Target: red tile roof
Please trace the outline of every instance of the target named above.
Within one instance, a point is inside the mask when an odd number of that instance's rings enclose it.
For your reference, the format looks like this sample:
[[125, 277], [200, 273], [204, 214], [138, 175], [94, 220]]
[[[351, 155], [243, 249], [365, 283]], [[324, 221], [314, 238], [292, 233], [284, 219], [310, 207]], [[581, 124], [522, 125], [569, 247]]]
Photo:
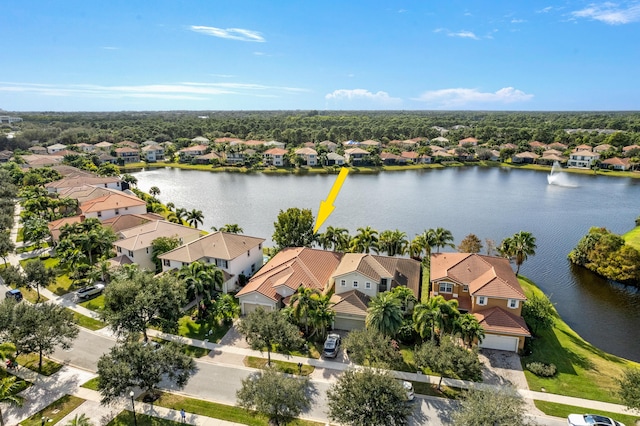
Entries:
[[531, 336], [527, 326], [523, 318], [508, 312], [498, 307], [493, 307], [473, 314], [487, 333], [498, 334], [508, 334], [522, 336]]

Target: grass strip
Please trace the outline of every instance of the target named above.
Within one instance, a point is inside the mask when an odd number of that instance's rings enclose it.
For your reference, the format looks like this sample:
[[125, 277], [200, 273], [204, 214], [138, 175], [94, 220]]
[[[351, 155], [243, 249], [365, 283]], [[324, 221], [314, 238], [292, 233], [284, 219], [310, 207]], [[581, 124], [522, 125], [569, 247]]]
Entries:
[[[154, 417], [139, 413], [136, 413], [135, 423], [139, 426], [175, 426], [182, 425], [183, 423], [167, 419]], [[134, 416], [132, 412], [125, 410], [119, 414], [106, 425], [109, 426], [129, 426], [134, 425]]]
[[556, 417], [565, 418], [570, 414], [597, 414], [612, 418], [628, 426], [632, 426], [637, 424], [636, 422], [640, 421], [640, 417], [635, 416], [590, 409], [586, 409], [583, 407], [579, 407], [544, 401], [534, 400], [535, 406], [547, 415]]
[[[20, 423], [20, 425], [27, 426], [41, 426], [43, 417], [46, 419], [51, 419], [50, 423], [55, 424], [83, 403], [85, 402], [85, 400], [74, 396], [66, 395], [51, 404]], [[48, 420], [46, 424], [50, 424]]]
[[[308, 376], [315, 370], [314, 366], [303, 364], [300, 371], [297, 363], [275, 360], [272, 359], [270, 364], [280, 372], [295, 375]], [[264, 358], [248, 356], [243, 359], [244, 365], [252, 368], [261, 369], [266, 369], [268, 360]]]
[[74, 321], [75, 323], [84, 328], [92, 330], [98, 330], [104, 328], [107, 324], [101, 321], [79, 313], [72, 310]]
[[55, 373], [59, 371], [63, 366], [63, 365], [50, 360], [46, 358], [43, 358], [42, 366], [42, 370], [38, 371], [39, 360], [39, 356], [33, 352], [28, 354], [20, 354], [16, 359], [19, 365], [45, 376], [50, 376]]
[[408, 381], [413, 384], [415, 394], [452, 399], [457, 399], [461, 393], [461, 389], [442, 385], [441, 390], [437, 390], [437, 384], [425, 383], [426, 382]]
[[81, 387], [92, 390], [97, 391], [98, 391], [98, 387], [99, 377], [95, 377], [93, 378], [81, 385]]
[[[269, 426], [268, 418], [260, 414], [246, 410], [240, 407], [221, 404], [187, 397], [180, 395], [162, 392], [160, 398], [154, 402], [155, 405], [173, 409], [178, 411], [184, 409], [188, 414], [195, 414], [228, 421], [253, 426]], [[295, 419], [289, 424], [295, 426], [317, 426], [324, 424], [300, 419]]]
[[[560, 317], [556, 316], [554, 325], [552, 329], [543, 331], [532, 341], [532, 354], [521, 358], [521, 360], [527, 381], [531, 390], [540, 391], [544, 388], [546, 392], [606, 402], [622, 403], [617, 394], [618, 386], [616, 379], [622, 376], [623, 371], [628, 368], [640, 368], [639, 364], [607, 353], [585, 341], [566, 324]], [[526, 369], [526, 364], [534, 361], [555, 364], [558, 372], [554, 377], [546, 378], [536, 376]], [[539, 296], [545, 296], [530, 280], [520, 277], [520, 282], [527, 297], [532, 297], [535, 293]]]

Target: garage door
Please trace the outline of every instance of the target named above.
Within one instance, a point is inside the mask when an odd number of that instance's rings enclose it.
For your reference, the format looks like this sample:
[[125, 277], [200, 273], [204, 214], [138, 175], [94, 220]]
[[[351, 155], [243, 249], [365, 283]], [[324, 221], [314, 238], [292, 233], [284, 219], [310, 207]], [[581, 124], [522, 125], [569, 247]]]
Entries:
[[334, 321], [334, 329], [348, 331], [358, 329], [362, 329], [366, 326], [363, 320], [357, 320], [349, 318], [344, 318], [336, 317]]
[[518, 344], [518, 338], [509, 336], [493, 335], [487, 334], [483, 340], [480, 344], [480, 348], [493, 349], [503, 350], [508, 351], [517, 352]]
[[255, 310], [259, 307], [261, 307], [266, 311], [271, 311], [272, 307], [270, 306], [258, 304], [250, 303], [244, 303], [242, 304], [243, 310], [243, 314], [246, 315]]

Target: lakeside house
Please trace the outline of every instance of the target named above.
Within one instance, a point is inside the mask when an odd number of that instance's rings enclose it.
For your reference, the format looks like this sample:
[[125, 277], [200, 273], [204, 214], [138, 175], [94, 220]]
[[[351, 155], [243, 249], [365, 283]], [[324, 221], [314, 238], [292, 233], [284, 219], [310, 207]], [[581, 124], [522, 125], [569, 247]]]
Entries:
[[589, 169], [593, 166], [600, 157], [601, 154], [590, 151], [582, 150], [580, 151], [576, 151], [571, 153], [567, 164], [569, 168], [570, 167], [578, 168]]

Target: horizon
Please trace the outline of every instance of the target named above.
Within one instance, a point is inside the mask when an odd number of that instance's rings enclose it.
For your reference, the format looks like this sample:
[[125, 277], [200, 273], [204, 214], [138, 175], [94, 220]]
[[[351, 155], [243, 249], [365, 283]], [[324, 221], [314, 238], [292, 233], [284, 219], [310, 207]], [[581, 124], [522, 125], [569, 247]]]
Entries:
[[437, 2], [432, 4], [409, 0], [391, 5], [384, 1], [268, 2], [241, 0], [230, 2], [193, 1], [187, 4], [158, 0], [151, 5], [140, 0], [112, 4], [68, 0], [53, 3], [42, 0], [7, 0], [0, 30], [0, 38], [11, 41], [0, 81], [0, 106], [12, 112], [269, 111], [432, 111], [551, 112], [640, 111], [640, 88], [635, 77], [640, 74], [640, 57], [633, 54], [640, 31], [640, 1], [552, 0], [542, 4], [532, 1]]

